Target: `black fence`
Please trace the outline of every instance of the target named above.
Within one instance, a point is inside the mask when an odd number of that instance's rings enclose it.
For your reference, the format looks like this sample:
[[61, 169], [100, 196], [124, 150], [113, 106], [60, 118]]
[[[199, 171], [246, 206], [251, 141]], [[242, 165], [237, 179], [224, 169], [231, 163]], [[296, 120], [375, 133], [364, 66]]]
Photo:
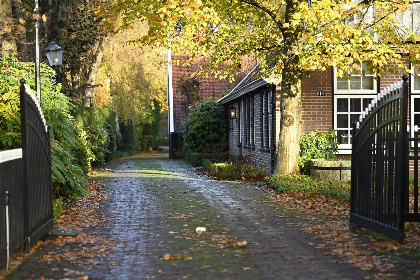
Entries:
[[0, 193], [1, 197], [0, 214], [0, 264], [7, 263], [9, 254], [24, 246], [27, 250], [46, 234], [53, 229], [52, 187], [50, 134], [38, 102], [36, 98], [22, 79], [20, 91], [21, 105], [22, 149], [0, 152]]
[[[408, 221], [420, 221], [420, 217], [418, 213], [418, 150], [419, 140], [418, 135], [412, 138], [408, 137], [407, 129], [408, 125], [408, 97], [409, 93], [408, 76], [404, 75], [402, 82], [390, 86], [380, 92], [360, 116], [359, 122], [354, 123], [353, 134], [351, 189], [350, 226], [355, 227], [364, 227], [388, 236], [402, 242], [404, 237], [404, 223]], [[409, 187], [410, 161], [412, 161], [413, 180], [415, 183], [411, 189]], [[414, 204], [414, 208], [410, 206]]]

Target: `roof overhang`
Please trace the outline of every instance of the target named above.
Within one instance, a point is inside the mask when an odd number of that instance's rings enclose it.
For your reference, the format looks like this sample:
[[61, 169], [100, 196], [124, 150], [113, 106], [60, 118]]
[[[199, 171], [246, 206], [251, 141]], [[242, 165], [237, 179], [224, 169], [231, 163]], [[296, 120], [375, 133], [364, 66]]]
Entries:
[[263, 78], [259, 78], [259, 79], [234, 92], [232, 92], [216, 101], [220, 104], [226, 104], [242, 96], [259, 88], [266, 85], [270, 85]]

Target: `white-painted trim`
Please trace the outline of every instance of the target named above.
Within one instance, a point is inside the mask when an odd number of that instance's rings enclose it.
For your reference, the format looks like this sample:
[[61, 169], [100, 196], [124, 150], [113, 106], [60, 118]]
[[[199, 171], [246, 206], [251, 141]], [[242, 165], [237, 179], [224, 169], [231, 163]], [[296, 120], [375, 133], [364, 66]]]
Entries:
[[[375, 79], [373, 79], [373, 89], [371, 90], [364, 90], [360, 89], [360, 90], [351, 89], [345, 90], [341, 90], [337, 89], [337, 69], [338, 68], [334, 67], [334, 94], [343, 94], [347, 95], [352, 94], [376, 94], [377, 92], [377, 84]], [[370, 76], [374, 78], [375, 78], [376, 75], [374, 74], [366, 75], [366, 76]], [[361, 75], [352, 74], [352, 76], [355, 76], [360, 77]]]
[[411, 93], [414, 94], [418, 94], [420, 93], [420, 89], [415, 90], [414, 87], [414, 79], [420, 79], [420, 77], [415, 77], [416, 72], [419, 76], [420, 74], [420, 69], [419, 71], [418, 67], [413, 67], [411, 64], [412, 69], [414, 73], [415, 74], [411, 74], [410, 77]]
[[338, 155], [348, 155], [352, 154], [352, 150], [350, 149], [340, 149], [335, 153]]
[[168, 112], [168, 126], [169, 134], [173, 132], [174, 132], [174, 116], [173, 101], [173, 97], [172, 70], [171, 53], [171, 49], [168, 49], [167, 52], [167, 92]]
[[22, 150], [20, 147], [19, 149], [15, 149], [3, 151], [0, 152], [0, 163], [1, 163], [13, 160], [22, 158]]

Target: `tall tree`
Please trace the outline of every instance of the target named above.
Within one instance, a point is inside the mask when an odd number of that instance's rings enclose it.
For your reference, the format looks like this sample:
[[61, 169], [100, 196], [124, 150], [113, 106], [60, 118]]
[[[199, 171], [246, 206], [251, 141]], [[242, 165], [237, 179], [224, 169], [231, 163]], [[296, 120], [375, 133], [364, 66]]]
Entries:
[[[341, 77], [357, 71], [373, 71], [379, 75], [386, 71], [394, 71], [399, 67], [404, 67], [407, 57], [410, 62], [416, 63], [420, 57], [420, 52], [415, 43], [420, 38], [398, 20], [400, 14], [409, 10], [411, 6], [408, 0], [250, 0], [210, 1], [194, 0], [116, 0], [104, 7], [98, 9], [98, 12], [124, 13], [124, 23], [129, 26], [137, 17], [149, 24], [149, 33], [137, 39], [140, 44], [170, 48], [177, 54], [187, 54], [192, 62], [199, 56], [208, 57], [208, 63], [201, 71], [213, 72], [223, 78], [236, 72], [243, 56], [254, 55], [261, 60], [263, 65], [270, 66], [264, 69], [266, 76], [271, 74], [282, 75], [281, 92], [282, 114], [278, 160], [276, 171], [280, 173], [298, 173], [297, 163], [299, 150], [299, 139], [301, 104], [301, 81], [303, 72], [318, 69], [325, 70], [331, 66], [338, 67], [337, 75]], [[367, 63], [367, 69], [360, 69], [361, 62]], [[268, 54], [272, 55], [270, 61], [264, 60]], [[107, 20], [113, 20], [110, 15]]]
[[148, 31], [147, 24], [137, 21], [133, 23], [132, 28], [127, 29], [108, 37], [107, 43], [104, 46], [102, 61], [98, 69], [98, 73], [96, 77], [95, 100], [94, 98], [95, 106], [100, 107], [112, 105], [117, 112], [119, 120], [124, 122], [131, 121], [138, 129], [140, 125], [148, 123], [156, 106], [160, 108], [159, 113], [163, 112], [167, 110], [166, 102], [166, 75], [165, 71], [166, 53], [158, 49], [151, 49], [147, 47], [140, 48], [130, 43], [141, 35], [146, 35]]

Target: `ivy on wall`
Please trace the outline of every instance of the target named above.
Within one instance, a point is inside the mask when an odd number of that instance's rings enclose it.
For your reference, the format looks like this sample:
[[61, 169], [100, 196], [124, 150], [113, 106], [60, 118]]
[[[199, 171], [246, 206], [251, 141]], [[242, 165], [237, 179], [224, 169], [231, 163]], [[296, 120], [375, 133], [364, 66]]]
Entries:
[[181, 106], [184, 111], [188, 113], [188, 109], [197, 105], [200, 103], [199, 87], [200, 85], [199, 81], [193, 77], [186, 76], [182, 76], [179, 81], [178, 83], [178, 87], [180, 91], [181, 95], [187, 97], [183, 101]]

